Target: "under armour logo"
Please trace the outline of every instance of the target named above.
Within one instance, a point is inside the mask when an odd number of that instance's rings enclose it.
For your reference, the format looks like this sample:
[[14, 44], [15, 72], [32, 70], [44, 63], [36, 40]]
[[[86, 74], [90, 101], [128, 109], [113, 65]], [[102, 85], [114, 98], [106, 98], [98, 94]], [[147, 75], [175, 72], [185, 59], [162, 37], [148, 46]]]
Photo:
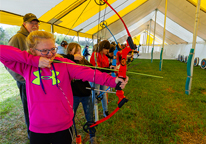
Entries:
[[[41, 79], [48, 80], [52, 79], [52, 85], [57, 85], [55, 84], [60, 83], [60, 81], [58, 78], [56, 82], [55, 73], [55, 72], [56, 71], [52, 70], [52, 76], [41, 76]], [[35, 78], [32, 82], [33, 84], [40, 85], [40, 80], [39, 71], [36, 71], [32, 73], [38, 78]], [[56, 73], [57, 77], [59, 74], [59, 73], [57, 70]], [[40, 70], [40, 74], [42, 71], [43, 70]]]

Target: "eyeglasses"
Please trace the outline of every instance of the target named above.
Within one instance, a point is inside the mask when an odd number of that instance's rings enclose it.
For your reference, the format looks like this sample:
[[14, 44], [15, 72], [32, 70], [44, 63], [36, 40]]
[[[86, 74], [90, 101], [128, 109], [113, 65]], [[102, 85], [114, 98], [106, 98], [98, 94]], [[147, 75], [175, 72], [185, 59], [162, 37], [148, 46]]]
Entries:
[[49, 51], [49, 49], [38, 50], [40, 49], [34, 49], [36, 50], [40, 52], [41, 52], [42, 55], [48, 55], [50, 51], [52, 52], [50, 53], [55, 54], [57, 51], [57, 47], [53, 48], [52, 47]]
[[30, 24], [34, 26], [35, 25], [41, 26], [39, 25], [41, 24], [35, 21], [35, 22], [30, 21], [32, 22], [27, 22]]

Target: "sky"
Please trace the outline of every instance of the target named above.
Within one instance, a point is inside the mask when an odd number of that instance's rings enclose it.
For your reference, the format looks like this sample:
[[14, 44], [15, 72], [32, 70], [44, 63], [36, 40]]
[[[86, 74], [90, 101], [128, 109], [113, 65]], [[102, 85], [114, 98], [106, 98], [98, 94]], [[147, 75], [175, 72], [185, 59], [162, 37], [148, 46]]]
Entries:
[[7, 28], [8, 27], [12, 27], [12, 25], [2, 24], [0, 22], [0, 27]]

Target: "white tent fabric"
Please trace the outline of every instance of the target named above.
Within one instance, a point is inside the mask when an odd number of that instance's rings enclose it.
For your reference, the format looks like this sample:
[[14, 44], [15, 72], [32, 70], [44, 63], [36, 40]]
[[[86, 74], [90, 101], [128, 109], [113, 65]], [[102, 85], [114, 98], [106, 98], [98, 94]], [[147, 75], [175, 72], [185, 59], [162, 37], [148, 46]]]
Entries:
[[[177, 59], [178, 55], [181, 54], [179, 55], [189, 56], [190, 50], [192, 48], [192, 44], [180, 44], [176, 45], [165, 45], [163, 53], [163, 59]], [[204, 44], [196, 44], [195, 57], [199, 57], [199, 66], [201, 63], [202, 59], [206, 58], [206, 43]], [[146, 46], [142, 46], [144, 47], [140, 47], [140, 54], [139, 58], [142, 59], [151, 59], [151, 54], [152, 46], [149, 46], [149, 54], [147, 51], [148, 47]], [[161, 46], [155, 46], [154, 48], [153, 59], [160, 59], [160, 56]]]
[[[178, 24], [173, 21], [169, 18], [167, 16], [166, 23], [166, 30], [173, 34], [173, 35], [177, 36], [183, 40], [189, 43], [191, 43], [193, 40], [193, 33], [190, 32]], [[134, 24], [129, 27], [128, 26], [129, 31], [132, 31], [136, 29], [141, 26], [147, 22], [151, 19], [154, 21], [155, 21], [155, 11], [153, 11], [145, 17], [141, 19], [141, 20]], [[164, 19], [165, 15], [158, 11], [157, 14], [157, 21], [156, 21], [160, 26], [164, 27]], [[119, 33], [115, 35], [116, 40], [117, 39], [119, 39], [123, 36], [121, 35], [127, 35], [126, 30], [124, 30]], [[205, 41], [201, 38], [197, 36], [197, 42], [203, 42]], [[113, 39], [113, 37], [110, 37], [108, 40], [112, 41]]]
[[25, 15], [27, 13], [34, 13], [38, 18], [40, 17], [52, 8], [56, 6], [56, 5], [62, 1], [63, 0], [53, 0], [48, 2], [47, 0], [37, 0], [33, 1], [29, 0], [1, 0], [0, 3], [0, 10], [2, 10], [6, 11], [20, 15]]

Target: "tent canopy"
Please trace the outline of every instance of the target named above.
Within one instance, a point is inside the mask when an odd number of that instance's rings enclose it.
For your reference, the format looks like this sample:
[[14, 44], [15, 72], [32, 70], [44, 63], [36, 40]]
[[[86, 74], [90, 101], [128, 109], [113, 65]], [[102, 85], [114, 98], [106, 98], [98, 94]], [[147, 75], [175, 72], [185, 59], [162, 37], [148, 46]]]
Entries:
[[[23, 16], [27, 13], [32, 13], [36, 15], [41, 22], [40, 25], [40, 30], [43, 30], [51, 32], [56, 32], [61, 34], [74, 35], [89, 38], [96, 38], [97, 34], [103, 38], [113, 41], [113, 39], [108, 31], [100, 26], [99, 23], [104, 20], [107, 22], [108, 27], [115, 36], [118, 42], [123, 43], [126, 39], [127, 35], [124, 26], [118, 17], [106, 4], [101, 6], [97, 5], [95, 0], [51, 0], [53, 1], [39, 0], [32, 1], [24, 0], [9, 0], [5, 1], [1, 1], [0, 10], [0, 23], [20, 26], [23, 22]], [[108, 1], [120, 15], [125, 22], [133, 38], [134, 37], [139, 37], [140, 34], [146, 30], [151, 21], [151, 36], [154, 32], [155, 10], [157, 9], [157, 15], [156, 36], [162, 39], [163, 35], [165, 4], [165, 0], [108, 0]], [[166, 27], [166, 43], [171, 44], [191, 43], [193, 39], [193, 33], [197, 0], [168, 0]], [[206, 42], [206, 0], [201, 0], [201, 7], [199, 24], [197, 42]]]

